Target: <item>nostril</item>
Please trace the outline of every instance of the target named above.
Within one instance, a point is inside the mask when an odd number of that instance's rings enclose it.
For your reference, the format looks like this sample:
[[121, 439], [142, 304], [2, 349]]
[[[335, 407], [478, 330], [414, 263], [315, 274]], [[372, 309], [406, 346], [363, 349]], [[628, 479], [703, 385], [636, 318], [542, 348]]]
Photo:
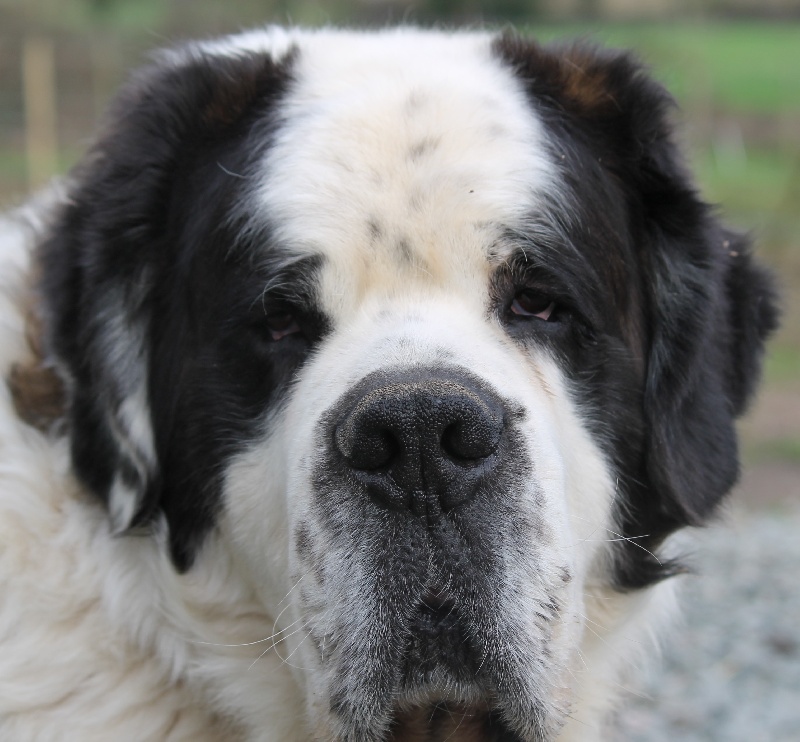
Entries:
[[488, 458], [497, 448], [501, 433], [501, 426], [488, 424], [487, 420], [482, 425], [470, 424], [460, 420], [451, 424], [444, 429], [440, 441], [440, 445], [445, 454], [456, 461], [465, 462], [477, 462]]
[[351, 429], [353, 425], [346, 423], [337, 427], [335, 433], [335, 439], [338, 450], [352, 468], [365, 471], [373, 471], [387, 468], [397, 456], [400, 450], [400, 443], [390, 429], [377, 427], [370, 429], [361, 428], [357, 433]]

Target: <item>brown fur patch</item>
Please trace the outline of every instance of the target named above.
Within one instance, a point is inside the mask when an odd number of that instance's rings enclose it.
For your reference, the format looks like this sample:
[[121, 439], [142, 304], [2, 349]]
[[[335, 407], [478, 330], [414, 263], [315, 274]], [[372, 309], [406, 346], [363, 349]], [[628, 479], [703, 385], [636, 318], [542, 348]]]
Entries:
[[30, 298], [25, 313], [26, 338], [30, 356], [27, 360], [13, 364], [7, 381], [16, 413], [25, 422], [40, 430], [47, 431], [58, 421], [63, 418], [65, 411], [65, 392], [63, 383], [53, 368], [47, 365], [44, 356], [42, 323], [35, 306], [34, 291], [29, 291]]
[[276, 61], [270, 54], [258, 53], [243, 56], [231, 62], [232, 69], [220, 72], [221, 77], [211, 88], [202, 110], [202, 121], [213, 130], [217, 130], [229, 127], [236, 123], [257, 101], [266, 97], [273, 91], [276, 77], [289, 67], [297, 55], [297, 49], [292, 49], [283, 59]]
[[580, 49], [572, 49], [568, 55], [563, 58], [560, 72], [564, 95], [578, 108], [585, 111], [597, 110], [616, 103], [610, 88], [607, 69], [590, 56]]
[[615, 84], [614, 75], [619, 66], [610, 58], [591, 46], [575, 45], [550, 49], [512, 34], [505, 34], [494, 41], [494, 49], [506, 62], [510, 63], [521, 78], [534, 86], [542, 98], [555, 100], [567, 109], [581, 116], [605, 115], [612, 112], [619, 113], [620, 106], [615, 97]]

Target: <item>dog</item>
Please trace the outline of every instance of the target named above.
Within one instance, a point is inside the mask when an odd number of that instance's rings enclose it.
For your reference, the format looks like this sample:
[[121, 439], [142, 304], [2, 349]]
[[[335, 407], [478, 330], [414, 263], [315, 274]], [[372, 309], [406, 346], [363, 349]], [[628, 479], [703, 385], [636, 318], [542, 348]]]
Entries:
[[753, 259], [746, 239], [726, 229], [699, 196], [674, 140], [673, 100], [632, 55], [583, 43], [547, 47], [511, 33], [429, 31], [407, 28], [362, 32], [270, 28], [162, 51], [123, 87], [87, 155], [63, 182], [2, 223], [0, 484], [0, 737], [6, 740], [231, 740], [361, 742], [424, 740], [544, 742], [606, 739], [627, 664], [673, 608], [674, 576], [684, 570], [671, 535], [710, 519], [738, 476], [735, 421], [757, 385], [764, 341], [777, 322], [771, 278]]

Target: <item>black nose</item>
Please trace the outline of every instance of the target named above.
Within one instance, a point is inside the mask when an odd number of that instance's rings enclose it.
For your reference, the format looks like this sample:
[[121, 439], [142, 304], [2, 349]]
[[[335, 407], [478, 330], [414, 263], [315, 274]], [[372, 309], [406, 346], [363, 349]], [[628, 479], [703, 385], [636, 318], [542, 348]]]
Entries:
[[383, 378], [379, 384], [370, 386], [344, 414], [335, 429], [335, 445], [354, 476], [365, 486], [371, 497], [380, 503], [393, 508], [408, 508], [420, 515], [429, 515], [432, 507], [446, 511], [470, 499], [497, 464], [497, 452], [504, 428], [503, 408], [499, 399], [467, 380], [418, 375], [412, 378]]

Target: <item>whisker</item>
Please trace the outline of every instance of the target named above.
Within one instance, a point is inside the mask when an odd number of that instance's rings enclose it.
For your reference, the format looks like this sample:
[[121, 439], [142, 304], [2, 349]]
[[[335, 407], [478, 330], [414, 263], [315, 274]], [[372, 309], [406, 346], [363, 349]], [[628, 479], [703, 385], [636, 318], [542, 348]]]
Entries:
[[[627, 537], [605, 526], [597, 526], [597, 528], [602, 528], [618, 538], [597, 540], [598, 541], [612, 542], [619, 541], [626, 541], [646, 552], [649, 555], [661, 566], [663, 565], [656, 555], [640, 544], [633, 539], [649, 538], [649, 534], [639, 535], [631, 537]], [[570, 517], [576, 518], [585, 522], [591, 522], [587, 519], [570, 513]], [[585, 539], [580, 539], [578, 543], [585, 542], [592, 542], [596, 540]], [[592, 531], [589, 535], [593, 535], [595, 531]]]
[[575, 647], [576, 651], [579, 657], [579, 658], [583, 664], [586, 671], [591, 674], [588, 664], [583, 653], [580, 649], [579, 647]]
[[[593, 623], [602, 629], [603, 627], [579, 613], [586, 622], [585, 628], [601, 641], [606, 646], [613, 649], [612, 645], [588, 624]], [[614, 653], [632, 667], [636, 667], [635, 663], [629, 658], [618, 652]], [[640, 642], [623, 635], [621, 636], [627, 641], [643, 646], [641, 642]]]
[[298, 619], [293, 622], [282, 629], [265, 638], [249, 642], [231, 644], [210, 642], [189, 639], [188, 642], [194, 644], [209, 646], [233, 648], [251, 646], [271, 641], [283, 633], [302, 620], [303, 619]]
[[303, 638], [292, 651], [288, 656], [282, 659], [282, 664], [298, 669], [305, 671], [313, 671], [313, 668], [301, 667], [293, 664], [289, 662], [289, 661], [294, 654], [306, 640], [311, 634], [311, 630], [307, 630], [306, 634]]
[[[277, 648], [278, 645], [292, 636], [306, 629], [305, 627], [301, 627], [296, 629], [272, 644], [263, 651], [251, 664], [248, 668], [248, 671], [261, 659], [272, 650]], [[310, 633], [311, 632], [307, 632], [306, 636], [301, 642], [305, 640]], [[282, 662], [283, 658], [281, 658]]]

